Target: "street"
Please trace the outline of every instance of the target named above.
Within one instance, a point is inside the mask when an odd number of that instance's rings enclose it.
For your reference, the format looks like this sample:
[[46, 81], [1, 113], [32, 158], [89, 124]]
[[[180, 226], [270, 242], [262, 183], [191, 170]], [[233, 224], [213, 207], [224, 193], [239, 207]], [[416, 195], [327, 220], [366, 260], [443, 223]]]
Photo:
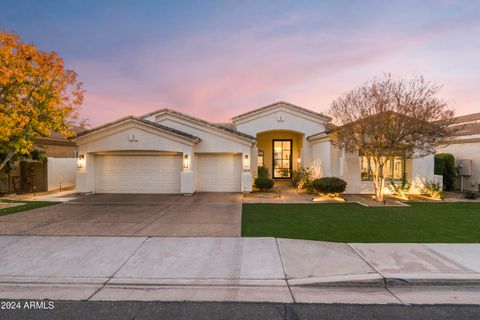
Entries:
[[[381, 320], [385, 319], [394, 320], [406, 319], [427, 320], [441, 320], [452, 319], [459, 320], [480, 318], [480, 305], [417, 305], [413, 306], [397, 305], [367, 305], [335, 304], [287, 304], [265, 303], [237, 303], [215, 302], [136, 302], [130, 301], [114, 302], [60, 301], [54, 303], [54, 309], [48, 310], [34, 310], [30, 309], [10, 310], [0, 310], [0, 318], [4, 320], [29, 319], [47, 320], [60, 319], [100, 319], [105, 320], [140, 319], [193, 319], [204, 320], [227, 319], [231, 320], [242, 319], [285, 319], [289, 320], [304, 319], [347, 319], [351, 320], [358, 319]], [[30, 304], [31, 301], [19, 300], [22, 304], [26, 302]]]

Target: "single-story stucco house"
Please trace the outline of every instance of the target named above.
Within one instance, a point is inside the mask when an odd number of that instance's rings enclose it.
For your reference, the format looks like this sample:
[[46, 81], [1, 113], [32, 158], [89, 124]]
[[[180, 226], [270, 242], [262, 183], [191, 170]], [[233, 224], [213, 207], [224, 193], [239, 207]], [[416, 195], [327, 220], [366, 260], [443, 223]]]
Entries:
[[[197, 191], [216, 192], [247, 192], [252, 190], [252, 182], [259, 165], [267, 167], [273, 179], [290, 179], [292, 170], [310, 167], [320, 176], [336, 176], [348, 181], [347, 193], [373, 193], [373, 185], [364, 159], [356, 154], [343, 152], [333, 145], [328, 132], [332, 127], [331, 118], [323, 114], [285, 102], [277, 102], [234, 117], [229, 124], [213, 123], [169, 109], [163, 109], [138, 117], [130, 116], [81, 133], [75, 140], [78, 144], [79, 152], [76, 186], [78, 192], [117, 193], [177, 193], [190, 194]], [[400, 155], [388, 161], [389, 174], [399, 180], [405, 171], [409, 177], [433, 179], [433, 155], [421, 158], [407, 159]]]

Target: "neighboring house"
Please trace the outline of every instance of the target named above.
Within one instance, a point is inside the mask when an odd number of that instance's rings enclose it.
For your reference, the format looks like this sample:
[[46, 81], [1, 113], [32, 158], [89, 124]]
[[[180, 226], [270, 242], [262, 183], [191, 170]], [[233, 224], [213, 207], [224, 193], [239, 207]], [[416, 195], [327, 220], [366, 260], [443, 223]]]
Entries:
[[[183, 193], [188, 194], [198, 191], [221, 192], [239, 192], [252, 190], [252, 182], [259, 165], [267, 167], [273, 179], [290, 179], [292, 170], [309, 167], [320, 176], [338, 176], [348, 181], [347, 193], [373, 193], [373, 184], [366, 169], [365, 160], [356, 154], [346, 153], [333, 146], [327, 130], [333, 127], [330, 117], [286, 102], [279, 102], [233, 117], [229, 124], [216, 124], [168, 109], [163, 109], [138, 117], [130, 116], [81, 133], [75, 139], [79, 148], [79, 153], [76, 188], [80, 192], [117, 193]], [[400, 155], [390, 161], [388, 165], [394, 177], [400, 179], [405, 171], [409, 177], [433, 179], [433, 155], [418, 159], [406, 159]]]
[[74, 186], [76, 169], [77, 147], [75, 142], [67, 140], [62, 136], [55, 133], [50, 137], [43, 137], [35, 139], [35, 148], [44, 152], [43, 157], [47, 158], [43, 161], [32, 160], [30, 159], [14, 162], [11, 173], [2, 175], [4, 177], [0, 182], [0, 193], [24, 193], [41, 192], [58, 190]]
[[439, 149], [437, 153], [451, 153], [455, 159], [455, 165], [458, 171], [455, 186], [457, 190], [473, 190], [478, 191], [480, 183], [480, 113], [470, 114], [471, 115], [460, 116], [455, 118], [455, 123], [452, 127], [453, 134], [448, 146]]

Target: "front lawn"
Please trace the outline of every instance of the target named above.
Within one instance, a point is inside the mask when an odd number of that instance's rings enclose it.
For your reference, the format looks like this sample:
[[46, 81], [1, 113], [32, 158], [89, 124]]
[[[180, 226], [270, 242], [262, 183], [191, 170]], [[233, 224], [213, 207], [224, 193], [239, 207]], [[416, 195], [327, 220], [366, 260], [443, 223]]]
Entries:
[[354, 203], [332, 204], [244, 204], [242, 219], [242, 236], [253, 237], [267, 236], [272, 237], [318, 240], [342, 242], [391, 242], [396, 243], [407, 242], [443, 243], [464, 242], [480, 242], [480, 203], [440, 203], [410, 202], [410, 207], [365, 207]]
[[2, 216], [12, 214], [19, 212], [43, 207], [53, 205], [60, 203], [61, 202], [41, 201], [22, 201], [4, 200], [0, 200], [0, 202], [9, 203], [17, 203], [19, 202], [24, 204], [22, 204], [17, 206], [2, 208], [0, 208], [0, 216]]

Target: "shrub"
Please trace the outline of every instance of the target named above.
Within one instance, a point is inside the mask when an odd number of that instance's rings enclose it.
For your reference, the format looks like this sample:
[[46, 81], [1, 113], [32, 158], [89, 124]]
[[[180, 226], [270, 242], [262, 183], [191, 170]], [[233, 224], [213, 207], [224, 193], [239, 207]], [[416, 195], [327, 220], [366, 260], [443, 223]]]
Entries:
[[342, 193], [345, 191], [347, 184], [344, 180], [334, 177], [323, 177], [325, 178], [315, 179], [313, 182], [313, 188], [318, 192], [324, 194], [332, 194], [334, 195]]
[[311, 169], [309, 168], [299, 168], [301, 169], [292, 171], [292, 186], [297, 188], [302, 189], [306, 188], [309, 193], [313, 193], [313, 173]]
[[263, 166], [259, 166], [258, 169], [258, 177], [267, 178], [269, 177], [269, 173], [268, 168], [267, 168]]
[[467, 199], [471, 199], [474, 200], [478, 198], [479, 197], [479, 193], [475, 191], [467, 191], [464, 193], [464, 197]]
[[435, 155], [434, 160], [434, 174], [443, 176], [443, 181], [444, 189], [448, 191], [454, 190], [455, 169], [454, 156], [448, 153], [441, 153]]
[[410, 190], [411, 184], [408, 180], [408, 176], [405, 172], [402, 176], [402, 179], [400, 184], [396, 184], [394, 180], [392, 178], [390, 181], [391, 186], [393, 190], [393, 193], [399, 197], [405, 199], [407, 198], [407, 194]]
[[267, 177], [257, 177], [259, 178], [255, 179], [255, 187], [256, 187], [262, 191], [264, 191], [268, 190], [272, 188], [274, 184], [274, 181], [271, 179]]
[[442, 199], [443, 194], [439, 183], [429, 180], [425, 180], [423, 183], [423, 187], [420, 192], [424, 195], [434, 199]]

